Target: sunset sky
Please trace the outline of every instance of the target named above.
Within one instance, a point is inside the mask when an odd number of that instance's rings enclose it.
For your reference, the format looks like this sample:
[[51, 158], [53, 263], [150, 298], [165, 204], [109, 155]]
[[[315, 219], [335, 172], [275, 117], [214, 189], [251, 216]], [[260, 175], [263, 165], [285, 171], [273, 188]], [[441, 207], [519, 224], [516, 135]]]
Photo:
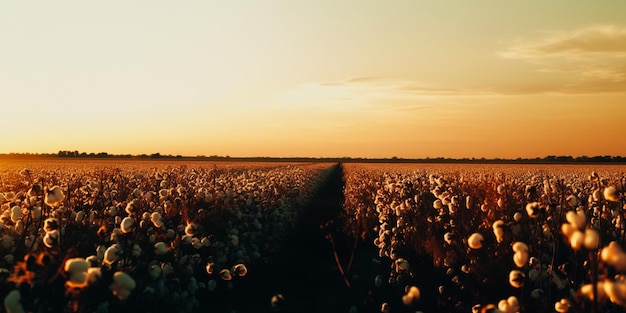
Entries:
[[0, 7], [0, 152], [55, 153], [60, 150], [117, 154], [149, 154], [302, 157], [479, 157], [496, 158], [541, 157], [549, 155], [626, 155], [626, 1], [600, 0], [465, 1], [291, 0], [149, 1], [3, 1]]

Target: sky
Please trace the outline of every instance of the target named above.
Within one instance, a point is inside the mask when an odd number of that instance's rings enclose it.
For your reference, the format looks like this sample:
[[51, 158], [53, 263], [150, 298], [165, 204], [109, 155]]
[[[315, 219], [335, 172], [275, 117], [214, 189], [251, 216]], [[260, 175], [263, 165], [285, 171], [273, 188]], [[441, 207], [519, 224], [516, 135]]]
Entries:
[[7, 1], [0, 3], [0, 153], [55, 153], [61, 150], [116, 154], [148, 154], [298, 157], [531, 158], [552, 155], [590, 156], [603, 155], [626, 156], [626, 1], [603, 0], [589, 1], [554, 0], [500, 1], [327, 0], [121, 1]]

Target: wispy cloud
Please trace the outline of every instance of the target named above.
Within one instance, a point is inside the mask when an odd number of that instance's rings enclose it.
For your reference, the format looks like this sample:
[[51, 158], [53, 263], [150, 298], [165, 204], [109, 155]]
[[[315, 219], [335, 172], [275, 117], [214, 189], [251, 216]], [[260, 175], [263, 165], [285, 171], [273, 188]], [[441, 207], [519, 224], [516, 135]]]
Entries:
[[549, 32], [547, 37], [538, 41], [524, 42], [519, 43], [500, 53], [500, 56], [513, 59], [535, 59], [558, 56], [574, 59], [581, 59], [610, 56], [617, 57], [626, 57], [626, 27], [613, 25], [597, 25], [567, 32], [568, 31]]
[[504, 51], [498, 53], [499, 57], [525, 61], [538, 67], [537, 72], [553, 75], [554, 83], [536, 87], [528, 90], [568, 94], [626, 92], [626, 26], [608, 25], [597, 25], [569, 31], [548, 32], [545, 38], [533, 41], [524, 41], [514, 44]]

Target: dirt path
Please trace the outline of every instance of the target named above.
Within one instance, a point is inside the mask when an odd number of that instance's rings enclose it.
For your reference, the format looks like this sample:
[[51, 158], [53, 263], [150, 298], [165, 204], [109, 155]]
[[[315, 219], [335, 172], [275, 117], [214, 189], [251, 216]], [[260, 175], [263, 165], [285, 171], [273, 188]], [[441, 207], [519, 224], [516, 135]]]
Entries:
[[[281, 250], [271, 263], [265, 266], [250, 270], [248, 276], [239, 283], [233, 291], [227, 292], [220, 296], [221, 305], [218, 312], [297, 312], [301, 313], [334, 312], [348, 313], [353, 306], [360, 312], [380, 312], [381, 302], [388, 302], [396, 308], [394, 312], [408, 312], [408, 308], [403, 307], [401, 303], [401, 286], [386, 286], [376, 289], [373, 284], [375, 276], [380, 273], [389, 273], [389, 262], [373, 262], [377, 257], [377, 251], [373, 245], [361, 242], [358, 247], [351, 270], [347, 275], [349, 279], [350, 287], [348, 287], [335, 261], [333, 247], [319, 226], [336, 217], [341, 213], [344, 198], [343, 191], [344, 185], [342, 164], [337, 164], [330, 169], [326, 180], [316, 191], [309, 205], [301, 211], [299, 221], [295, 226], [293, 233], [286, 238]], [[349, 258], [351, 247], [349, 240], [338, 235], [335, 242], [341, 262], [345, 266]], [[425, 309], [434, 307], [434, 285], [423, 293], [427, 298], [420, 307]], [[417, 275], [423, 275], [428, 281], [432, 281], [432, 261], [423, 266]], [[279, 308], [271, 308], [271, 297], [280, 293], [285, 300]], [[429, 313], [433, 310], [423, 310]]]

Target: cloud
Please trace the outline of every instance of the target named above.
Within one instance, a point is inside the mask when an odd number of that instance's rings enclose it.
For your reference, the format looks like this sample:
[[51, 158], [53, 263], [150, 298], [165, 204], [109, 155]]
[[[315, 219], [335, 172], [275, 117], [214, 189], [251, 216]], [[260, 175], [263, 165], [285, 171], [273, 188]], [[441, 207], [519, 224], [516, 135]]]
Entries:
[[572, 94], [613, 93], [626, 91], [626, 26], [610, 25], [597, 25], [568, 31], [549, 32], [545, 38], [533, 41], [519, 42], [497, 54], [503, 58], [521, 60], [538, 67], [537, 71], [544, 74], [544, 78], [552, 77], [552, 83], [541, 86], [519, 88], [521, 92]]
[[519, 43], [498, 54], [504, 58], [517, 59], [534, 59], [558, 56], [562, 56], [573, 59], [595, 57], [599, 54], [603, 56], [626, 57], [626, 27], [614, 25], [598, 25], [567, 32], [563, 31], [549, 33], [548, 37], [538, 41], [525, 42]]

